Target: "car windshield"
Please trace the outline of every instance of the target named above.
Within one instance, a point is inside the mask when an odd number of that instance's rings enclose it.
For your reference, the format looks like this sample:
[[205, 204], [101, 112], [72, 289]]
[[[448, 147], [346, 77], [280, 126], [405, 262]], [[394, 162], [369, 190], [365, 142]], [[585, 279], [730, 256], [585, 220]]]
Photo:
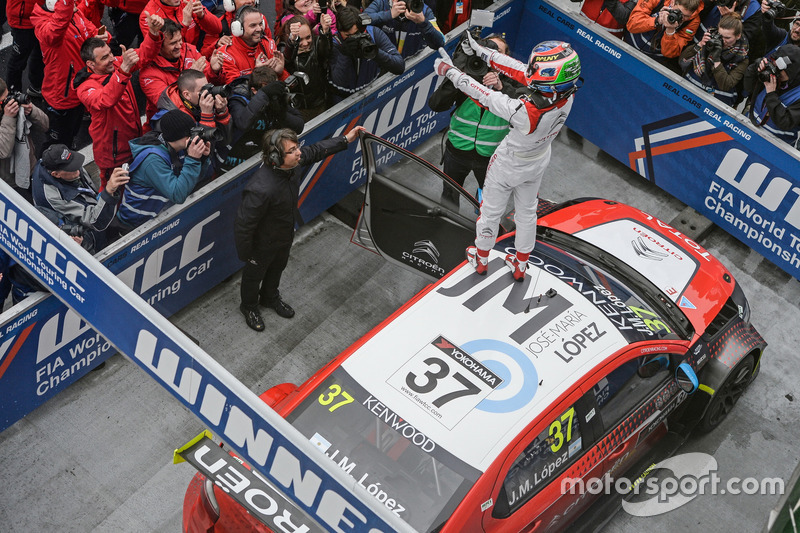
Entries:
[[290, 422], [327, 456], [353, 477], [377, 500], [375, 504], [382, 504], [418, 531], [429, 531], [444, 523], [481, 473], [464, 463], [442, 448], [354, 381], [345, 370], [339, 368], [311, 393], [287, 418]]

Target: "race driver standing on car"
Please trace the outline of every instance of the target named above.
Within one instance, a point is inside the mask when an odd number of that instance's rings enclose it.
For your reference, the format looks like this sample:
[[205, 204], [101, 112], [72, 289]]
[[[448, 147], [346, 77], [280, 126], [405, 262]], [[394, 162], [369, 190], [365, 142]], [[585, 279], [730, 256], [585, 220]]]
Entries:
[[516, 233], [515, 242], [516, 254], [508, 254], [505, 259], [516, 281], [524, 280], [528, 258], [535, 244], [537, 215], [538, 193], [543, 174], [549, 162], [552, 142], [559, 132], [571, 109], [575, 92], [580, 85], [580, 62], [577, 54], [568, 43], [557, 41], [542, 42], [533, 48], [527, 65], [497, 51], [478, 44], [467, 31], [467, 40], [461, 44], [467, 55], [476, 55], [494, 69], [527, 86], [529, 92], [518, 98], [513, 98], [485, 86], [455, 67], [444, 49], [439, 49], [441, 58], [436, 60], [435, 68], [437, 75], [447, 77], [457, 88], [494, 114], [510, 122], [511, 128], [492, 156], [488, 166], [479, 217], [477, 222], [475, 246], [467, 247], [467, 259], [481, 276], [487, 272], [489, 251], [494, 247], [501, 218], [505, 212], [509, 197], [513, 194], [515, 210]]

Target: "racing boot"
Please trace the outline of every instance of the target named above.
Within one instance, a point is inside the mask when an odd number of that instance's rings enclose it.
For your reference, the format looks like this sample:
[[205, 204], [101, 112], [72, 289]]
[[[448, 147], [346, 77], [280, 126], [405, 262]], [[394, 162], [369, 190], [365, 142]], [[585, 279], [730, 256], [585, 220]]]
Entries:
[[525, 277], [525, 273], [527, 269], [527, 262], [529, 257], [529, 253], [526, 254], [518, 253], [516, 254], [507, 254], [505, 258], [506, 265], [511, 269], [513, 277], [517, 281], [523, 281]]
[[471, 266], [475, 268], [477, 274], [482, 275], [486, 274], [488, 270], [488, 257], [489, 251], [478, 250], [475, 246], [469, 246], [466, 250], [467, 260]]

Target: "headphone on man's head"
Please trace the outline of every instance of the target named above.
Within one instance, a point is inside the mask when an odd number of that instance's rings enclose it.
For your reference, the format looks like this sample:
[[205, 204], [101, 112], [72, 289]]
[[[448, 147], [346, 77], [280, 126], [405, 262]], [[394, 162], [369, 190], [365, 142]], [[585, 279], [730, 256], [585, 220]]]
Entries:
[[280, 167], [283, 163], [283, 159], [281, 151], [277, 144], [281, 135], [281, 129], [276, 129], [271, 136], [268, 145], [267, 159], [273, 167]]
[[[230, 25], [231, 34], [235, 37], [241, 37], [244, 33], [244, 22], [242, 12], [245, 8], [250, 7], [256, 8], [253, 6], [242, 6], [237, 10], [233, 20]], [[261, 14], [262, 21], [261, 22], [263, 28], [266, 28], [266, 21], [263, 14]]]
[[[226, 12], [233, 12], [237, 10], [234, 0], [223, 0], [223, 6]], [[259, 0], [255, 0], [254, 5], [255, 8], [259, 5]]]

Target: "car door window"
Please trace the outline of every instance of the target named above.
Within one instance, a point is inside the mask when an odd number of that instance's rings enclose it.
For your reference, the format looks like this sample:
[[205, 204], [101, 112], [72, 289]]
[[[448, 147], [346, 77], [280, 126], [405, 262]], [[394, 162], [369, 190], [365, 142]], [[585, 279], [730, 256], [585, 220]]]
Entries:
[[[658, 388], [671, 375], [666, 365], [664, 365], [650, 377], [642, 377], [638, 371], [641, 365], [647, 360], [643, 357], [639, 357], [622, 365], [600, 380], [593, 388], [594, 396], [605, 430], [608, 431], [615, 427], [623, 418], [638, 406]], [[648, 356], [647, 361], [653, 358]]]
[[557, 479], [560, 474], [580, 456], [585, 444], [591, 441], [591, 430], [580, 423], [575, 404], [551, 421], [518, 456], [508, 471], [499, 494], [495, 512], [496, 518], [505, 518], [517, 510], [551, 481]]

